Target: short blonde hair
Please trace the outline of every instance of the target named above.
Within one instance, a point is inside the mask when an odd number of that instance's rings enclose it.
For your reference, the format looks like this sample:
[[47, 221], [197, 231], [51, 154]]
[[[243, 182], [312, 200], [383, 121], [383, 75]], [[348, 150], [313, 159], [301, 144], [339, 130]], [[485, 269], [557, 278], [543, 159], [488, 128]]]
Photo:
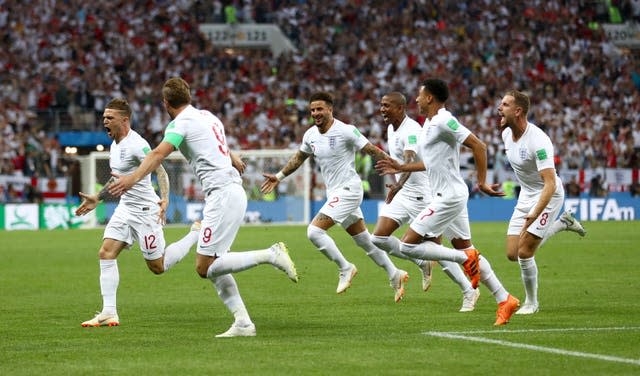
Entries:
[[513, 96], [514, 98], [514, 102], [517, 107], [521, 107], [525, 116], [527, 115], [530, 107], [530, 97], [522, 92], [515, 90], [511, 90], [506, 93], [506, 95]]

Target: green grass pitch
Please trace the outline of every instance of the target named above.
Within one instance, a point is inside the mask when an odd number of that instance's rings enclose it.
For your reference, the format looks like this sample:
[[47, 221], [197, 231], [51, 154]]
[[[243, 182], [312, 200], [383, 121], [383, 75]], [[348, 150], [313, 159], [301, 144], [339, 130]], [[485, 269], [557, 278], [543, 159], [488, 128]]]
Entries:
[[[484, 286], [475, 312], [459, 313], [461, 293], [437, 266], [430, 292], [422, 292], [419, 270], [413, 265], [395, 258], [396, 264], [411, 273], [405, 299], [396, 305], [384, 271], [375, 266], [339, 227], [330, 231], [347, 258], [358, 266], [360, 272], [344, 295], [336, 295], [337, 268], [315, 249], [307, 239], [305, 226], [270, 226], [242, 227], [232, 250], [264, 249], [279, 239], [287, 243], [301, 278], [298, 284], [291, 283], [282, 272], [265, 265], [235, 275], [259, 335], [254, 338], [214, 339], [214, 335], [227, 329], [233, 318], [219, 300], [210, 282], [199, 278], [194, 271], [194, 251], [165, 275], [157, 276], [148, 271], [137, 246], [119, 256], [120, 283], [118, 293], [119, 327], [83, 328], [79, 325], [101, 308], [97, 254], [103, 230], [0, 232], [0, 375], [166, 375], [246, 374], [267, 375], [368, 375], [372, 374], [485, 375], [521, 374], [544, 375], [640, 375], [640, 224], [636, 222], [586, 222], [587, 236], [583, 238], [573, 233], [559, 233], [538, 252], [540, 312], [532, 316], [514, 316], [506, 327], [494, 328], [496, 302]], [[517, 264], [508, 261], [504, 255], [506, 223], [472, 223], [474, 243], [489, 260], [504, 285], [515, 297], [525, 298]], [[166, 229], [167, 242], [176, 241], [187, 227]]]

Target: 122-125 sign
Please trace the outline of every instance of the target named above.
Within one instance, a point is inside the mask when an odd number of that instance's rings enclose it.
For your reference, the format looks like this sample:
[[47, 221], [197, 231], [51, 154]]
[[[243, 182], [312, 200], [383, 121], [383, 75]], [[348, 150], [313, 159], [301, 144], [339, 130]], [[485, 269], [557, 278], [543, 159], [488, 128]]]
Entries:
[[226, 46], [239, 45], [253, 46], [260, 45], [268, 45], [269, 31], [260, 25], [238, 25], [234, 26], [218, 24], [205, 24], [200, 26], [200, 31], [204, 33], [213, 44]]

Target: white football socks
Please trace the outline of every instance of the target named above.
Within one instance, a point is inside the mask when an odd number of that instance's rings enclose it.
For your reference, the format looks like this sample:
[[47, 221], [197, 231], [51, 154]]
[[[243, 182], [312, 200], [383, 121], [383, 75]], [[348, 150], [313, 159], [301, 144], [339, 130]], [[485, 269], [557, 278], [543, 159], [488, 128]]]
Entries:
[[116, 259], [110, 260], [104, 260], [100, 260], [100, 286], [103, 299], [103, 306], [102, 313], [111, 314], [117, 314], [116, 303], [116, 295], [119, 282], [119, 271]]
[[460, 265], [457, 263], [450, 261], [441, 260], [437, 262], [441, 265], [441, 266], [444, 273], [453, 281], [458, 284], [462, 292], [466, 292], [473, 289], [470, 281], [466, 277]]
[[366, 230], [352, 237], [355, 242], [360, 248], [364, 249], [367, 255], [379, 266], [384, 268], [388, 274], [391, 279], [397, 270], [396, 266], [393, 263], [390, 259], [387, 253], [377, 247], [372, 243], [370, 233]]
[[164, 272], [168, 271], [172, 267], [183, 259], [188, 253], [193, 245], [197, 243], [199, 234], [197, 231], [189, 231], [183, 238], [173, 243], [166, 247], [164, 257]]
[[207, 278], [214, 279], [222, 275], [239, 272], [256, 266], [260, 264], [269, 263], [273, 263], [274, 253], [269, 250], [271, 249], [263, 249], [263, 250], [236, 252], [228, 252], [223, 254], [216, 258], [214, 262], [209, 267], [207, 271]]
[[497, 303], [505, 301], [508, 297], [508, 293], [495, 274], [488, 260], [481, 255], [479, 257], [481, 282], [488, 288], [494, 297]]
[[537, 304], [538, 275], [538, 270], [536, 262], [534, 257], [525, 259], [519, 258], [518, 259], [521, 271], [521, 276], [524, 286], [526, 295], [525, 302], [532, 304]]
[[340, 270], [344, 270], [350, 267], [350, 263], [345, 258], [340, 251], [332, 238], [328, 236], [326, 231], [314, 225], [309, 225], [307, 228], [307, 236], [314, 246], [330, 260], [334, 262], [338, 265]]
[[225, 274], [213, 279], [212, 282], [216, 290], [218, 295], [227, 308], [234, 316], [235, 322], [238, 326], [245, 327], [252, 323], [247, 310], [239, 293], [235, 280], [231, 274]]
[[460, 251], [445, 247], [431, 241], [426, 241], [419, 244], [401, 243], [401, 251], [406, 255], [410, 257], [425, 260], [434, 260], [438, 261], [442, 260], [455, 262], [462, 265], [467, 259], [466, 253]]
[[423, 267], [421, 266], [427, 261], [409, 257], [400, 251], [401, 243], [399, 239], [393, 235], [385, 236], [371, 235], [371, 239], [374, 245], [392, 255], [396, 257], [411, 261], [419, 267]]

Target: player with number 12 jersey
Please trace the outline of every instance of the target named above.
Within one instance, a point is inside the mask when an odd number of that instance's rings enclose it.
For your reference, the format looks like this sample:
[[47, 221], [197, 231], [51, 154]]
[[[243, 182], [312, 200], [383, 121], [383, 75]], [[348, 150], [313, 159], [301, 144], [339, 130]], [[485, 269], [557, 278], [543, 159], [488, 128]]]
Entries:
[[262, 264], [269, 264], [286, 273], [292, 281], [297, 282], [297, 273], [284, 243], [279, 242], [266, 249], [241, 252], [231, 252], [230, 248], [243, 221], [247, 204], [247, 198], [239, 176], [245, 169], [244, 163], [228, 149], [222, 122], [210, 112], [194, 108], [191, 104], [190, 85], [181, 77], [173, 77], [166, 81], [162, 88], [163, 104], [172, 120], [167, 126], [164, 139], [155, 149], [148, 153], [141, 165], [131, 174], [120, 178], [109, 190], [111, 194], [122, 194], [156, 167], [177, 148], [188, 161], [200, 181], [206, 196], [198, 242], [196, 258], [196, 271], [200, 277], [208, 279], [212, 282], [220, 298], [227, 308], [234, 316], [234, 322], [230, 328], [215, 337], [256, 336], [256, 328], [251, 319], [240, 295], [235, 280], [231, 274], [249, 269]]

